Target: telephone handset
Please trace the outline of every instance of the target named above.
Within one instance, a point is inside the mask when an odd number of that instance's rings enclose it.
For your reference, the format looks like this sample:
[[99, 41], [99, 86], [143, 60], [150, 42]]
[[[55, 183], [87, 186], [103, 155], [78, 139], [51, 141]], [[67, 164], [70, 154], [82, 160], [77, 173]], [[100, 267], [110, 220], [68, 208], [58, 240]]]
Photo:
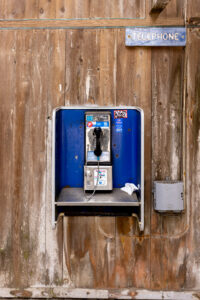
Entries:
[[96, 135], [96, 148], [94, 150], [94, 154], [98, 157], [102, 154], [101, 145], [101, 137], [103, 134], [101, 127], [95, 127], [93, 133], [93, 135]]

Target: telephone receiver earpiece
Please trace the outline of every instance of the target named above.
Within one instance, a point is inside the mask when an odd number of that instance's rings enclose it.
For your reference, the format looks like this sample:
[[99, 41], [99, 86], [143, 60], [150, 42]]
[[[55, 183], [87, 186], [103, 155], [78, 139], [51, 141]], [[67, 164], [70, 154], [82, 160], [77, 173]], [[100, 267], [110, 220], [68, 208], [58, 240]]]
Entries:
[[94, 151], [94, 153], [98, 158], [102, 153], [100, 139], [100, 138], [103, 133], [101, 128], [99, 127], [95, 127], [93, 133], [93, 135], [96, 135], [96, 147]]

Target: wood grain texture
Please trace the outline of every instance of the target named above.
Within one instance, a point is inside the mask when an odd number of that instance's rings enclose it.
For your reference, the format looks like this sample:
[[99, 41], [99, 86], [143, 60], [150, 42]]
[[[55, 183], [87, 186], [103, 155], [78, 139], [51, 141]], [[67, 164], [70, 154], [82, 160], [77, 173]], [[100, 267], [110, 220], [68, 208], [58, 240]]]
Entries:
[[32, 38], [29, 31], [24, 37], [23, 32], [18, 32], [16, 35], [16, 72], [17, 74], [15, 84], [15, 96], [14, 100], [15, 106], [14, 131], [14, 146], [13, 153], [15, 161], [13, 168], [14, 179], [13, 186], [12, 224], [12, 241], [13, 247], [12, 254], [13, 276], [13, 286], [28, 286], [29, 278], [29, 271], [27, 274], [30, 253], [29, 224], [30, 217], [29, 212], [30, 205], [29, 196], [30, 191], [29, 187], [30, 173], [30, 155], [31, 155], [29, 142], [30, 136], [30, 129], [29, 125], [30, 115], [30, 104], [31, 82], [30, 66], [31, 64], [31, 56]]
[[34, 19], [38, 19], [39, 15], [39, 1], [37, 0], [27, 0], [29, 1], [25, 1], [25, 18]]
[[[153, 49], [152, 66], [152, 82], [153, 104], [153, 137], [154, 143], [153, 148], [154, 152], [153, 161], [154, 169], [153, 171], [155, 180], [164, 180], [168, 178], [171, 180], [181, 180], [182, 170], [182, 117], [182, 88], [184, 59], [183, 55], [184, 53], [182, 48], [168, 48], [161, 47]], [[162, 151], [162, 157], [159, 155]]]
[[[144, 1], [119, 1], [113, 2], [81, 1], [21, 1], [16, 7], [16, 1], [2, 1], [0, 3], [0, 18], [9, 20], [0, 22], [1, 29], [7, 27], [13, 30], [0, 30], [0, 86], [0, 135], [2, 142], [0, 149], [0, 288], [0, 297], [33, 297], [38, 298], [53, 297], [74, 298], [80, 297], [106, 298], [141, 297], [193, 299], [200, 297], [199, 230], [199, 200], [200, 158], [199, 149], [200, 81], [199, 28], [188, 28], [188, 40], [186, 48], [127, 48], [124, 44], [124, 28], [99, 28], [109, 26], [184, 25], [184, 0], [171, 1], [157, 19], [118, 20], [105, 18], [142, 18], [144, 14]], [[79, 105], [82, 104], [115, 105], [136, 105], [142, 107], [145, 113], [145, 232], [139, 235], [136, 219], [130, 217], [59, 217], [56, 230], [51, 230], [51, 137], [52, 125], [51, 114], [54, 107], [61, 105]], [[152, 180], [166, 179], [185, 180], [186, 213], [178, 216], [162, 216], [154, 212], [151, 190]], [[198, 18], [199, 1], [189, 2], [187, 19]], [[85, 18], [90, 20], [47, 20], [48, 18]], [[183, 81], [186, 85], [185, 101], [183, 106]], [[20, 21], [25, 18], [35, 19], [41, 18], [46, 20], [34, 20]], [[197, 21], [190, 21], [192, 26], [199, 25]], [[77, 29], [60, 29], [73, 26]], [[190, 288], [193, 292], [182, 293]], [[93, 19], [103, 16], [104, 20]], [[28, 27], [38, 27], [37, 31]], [[146, 13], [149, 5], [146, 1]]]
[[[99, 1], [93, 0], [55, 0], [57, 1], [49, 0], [20, 0], [17, 2], [13, 0], [0, 0], [0, 8], [2, 8], [0, 15], [2, 19], [22, 19], [80, 19], [78, 18], [87, 19], [103, 19], [107, 18], [116, 19], [139, 19], [136, 21], [143, 21], [144, 18], [151, 20], [152, 18], [148, 17], [150, 9], [149, 2], [136, 0], [132, 1], [128, 0], [121, 0], [109, 1], [103, 0]], [[185, 1], [181, 0], [175, 0], [170, 2], [161, 14], [155, 18], [158, 19], [165, 19], [165, 23], [171, 22], [165, 18], [183, 18], [184, 14], [184, 5]], [[194, 11], [197, 17], [197, 12], [195, 8], [199, 9], [198, 5], [194, 0], [194, 4], [189, 5], [189, 9]]]
[[187, 78], [186, 109], [186, 171], [186, 192], [189, 202], [191, 214], [190, 215], [190, 229], [187, 241], [188, 245], [187, 272], [187, 282], [186, 286], [193, 289], [197, 289], [200, 283], [199, 270], [200, 266], [199, 261], [199, 245], [200, 235], [198, 230], [200, 218], [199, 214], [200, 196], [200, 190], [199, 186], [200, 176], [200, 149], [199, 144], [200, 138], [199, 134], [200, 130], [200, 74], [200, 55], [199, 51], [200, 43], [199, 28], [194, 28], [192, 29], [188, 29], [188, 39], [187, 60], [188, 61], [187, 68]]
[[[67, 283], [74, 287], [100, 288], [111, 287], [115, 287], [115, 276], [116, 272], [115, 255], [115, 217], [64, 217], [64, 253], [67, 270]], [[64, 278], [66, 279], [66, 274]]]
[[[110, 2], [103, 0], [104, 1], [87, 0], [83, 2], [82, 0], [58, 0], [54, 1], [44, 0], [31, 0], [27, 1], [21, 0], [18, 3], [13, 0], [7, 0], [5, 6], [5, 0], [0, 0], [0, 6], [2, 9], [0, 14], [2, 19], [36, 19], [40, 18], [44, 19], [61, 18], [65, 19], [92, 18], [92, 19], [99, 18], [130, 18], [134, 19], [136, 18], [141, 19], [145, 18], [145, 2], [136, 0], [134, 1], [124, 0], [126, 1], [118, 0]], [[167, 6], [167, 11], [162, 17], [172, 17], [183, 16], [183, 0], [177, 0]], [[193, 7], [193, 11], [197, 14], [194, 7], [198, 8], [198, 4], [194, 4], [190, 6]]]
[[0, 8], [2, 2], [2, 6], [3, 12], [5, 9], [5, 14], [1, 13], [1, 18], [6, 19], [22, 19], [43, 18], [47, 19], [58, 18], [72, 19], [85, 18], [145, 18], [145, 5], [144, 1], [132, 0], [134, 1], [124, 0], [107, 1], [105, 0], [98, 1], [92, 0], [49, 0], [20, 0], [17, 2], [13, 0], [6, 0], [6, 7], [4, 4], [4, 0], [0, 0]]
[[56, 3], [56, 18], [71, 19], [76, 18], [75, 1], [71, 0], [57, 0]]
[[73, 104], [97, 104], [99, 100], [99, 37], [99, 31], [93, 30], [74, 30], [70, 31], [67, 31], [66, 42], [66, 84], [65, 103], [66, 105]]
[[[62, 244], [63, 226], [58, 226], [56, 231], [51, 230], [51, 205], [49, 200], [51, 196], [51, 120], [47, 118], [52, 112], [52, 108], [59, 105], [64, 105], [65, 75], [65, 35], [63, 31], [52, 32], [32, 31], [23, 31], [13, 32], [9, 31], [1, 34], [4, 44], [4, 49], [1, 53], [1, 70], [8, 75], [1, 75], [1, 82], [4, 87], [1, 94], [1, 100], [7, 99], [5, 109], [1, 111], [4, 124], [1, 133], [4, 143], [1, 154], [2, 164], [2, 191], [5, 199], [1, 198], [2, 216], [1, 232], [2, 236], [1, 243], [1, 287], [5, 284], [21, 288], [36, 284], [61, 284], [63, 275], [63, 261], [62, 256], [63, 248]], [[12, 227], [4, 226], [6, 212], [4, 208], [9, 212], [6, 218]], [[6, 149], [10, 149], [10, 156]], [[8, 253], [10, 258], [7, 263]], [[6, 207], [10, 202], [10, 208]], [[48, 132], [47, 129], [47, 119], [48, 121]]]
[[[183, 49], [179, 48], [159, 48], [153, 49], [152, 64], [152, 89], [153, 111], [153, 119], [152, 123], [153, 137], [153, 180], [182, 180], [182, 164], [183, 160], [182, 153], [182, 124], [183, 120], [182, 111], [183, 107], [182, 100], [183, 95], [182, 92], [184, 54]], [[164, 231], [169, 230], [169, 221], [172, 221], [173, 217], [167, 218], [162, 218], [159, 214], [152, 212], [152, 233], [161, 232], [161, 226]], [[178, 216], [173, 220], [185, 222], [184, 216]], [[171, 232], [176, 234], [174, 224], [171, 227]], [[168, 226], [168, 229], [164, 229], [163, 226]], [[163, 156], [159, 156], [161, 152]]]
[[[46, 120], [47, 112], [48, 88], [48, 36], [48, 32], [30, 31], [31, 47], [29, 51], [31, 54], [29, 64], [30, 83], [29, 96], [29, 112], [30, 114], [28, 119], [29, 135], [23, 142], [29, 145], [28, 151], [29, 161], [27, 168], [27, 174], [29, 181], [29, 240], [30, 238], [29, 246], [30, 248], [29, 259], [32, 263], [30, 264], [29, 271], [30, 277], [29, 284], [40, 283], [45, 284], [49, 275], [45, 273], [46, 256], [45, 249], [45, 223], [46, 179], [46, 173], [47, 163], [46, 150], [47, 124]], [[22, 38], [26, 38], [26, 32]]]
[[65, 259], [70, 277], [70, 278], [73, 283], [74, 287], [88, 287], [90, 288], [97, 285], [96, 284], [97, 268], [96, 253], [98, 245], [96, 239], [96, 234], [95, 217], [65, 217], [65, 225], [67, 225], [67, 233], [64, 237], [65, 241], [64, 243], [65, 249]]
[[[15, 57], [6, 68], [6, 72], [12, 82], [12, 106], [9, 111], [13, 114], [13, 144], [10, 150], [13, 156], [13, 163], [11, 167], [12, 174], [10, 183], [12, 186], [12, 195], [8, 193], [9, 197], [13, 200], [9, 210], [11, 214], [11, 218], [10, 223], [12, 227], [10, 237], [12, 245], [10, 251], [10, 264], [7, 266], [10, 273], [10, 285], [17, 287], [23, 287], [28, 286], [33, 278], [42, 282], [40, 271], [44, 270], [42, 264], [44, 260], [38, 261], [41, 252], [45, 253], [44, 243], [45, 223], [43, 222], [45, 214], [43, 198], [44, 188], [45, 183], [44, 178], [46, 160], [45, 153], [45, 127], [42, 115], [44, 112], [41, 100], [40, 96], [44, 98], [41, 87], [34, 90], [35, 85], [35, 81], [39, 81], [38, 76], [37, 59], [34, 61], [34, 53], [38, 59], [38, 51], [37, 44], [41, 49], [40, 39], [35, 40], [31, 32], [19, 32], [12, 35], [13, 40], [9, 48], [5, 54], [5, 62], [12, 57], [10, 50]], [[8, 80], [7, 87], [11, 92]], [[11, 33], [7, 33], [8, 41]], [[32, 271], [35, 266], [37, 273]], [[6, 123], [4, 128], [9, 128]], [[6, 142], [5, 147], [10, 147]], [[37, 122], [38, 117], [41, 123]], [[40, 237], [40, 242], [37, 242]]]
[[[149, 275], [150, 267], [150, 255], [149, 257], [150, 238], [145, 238], [145, 234], [149, 235], [150, 227], [150, 216], [149, 211], [151, 203], [151, 133], [148, 129], [151, 125], [151, 81], [149, 80], [151, 77], [151, 53], [150, 49], [140, 48], [124, 48], [124, 31], [119, 28], [118, 33], [117, 64], [117, 93], [117, 105], [127, 105], [138, 106], [144, 109], [145, 123], [145, 171], [145, 229], [144, 236], [131, 238], [126, 237], [127, 242], [122, 242], [120, 237], [123, 226], [126, 226], [127, 218], [117, 219], [117, 223], [121, 224], [121, 226], [117, 226], [117, 243], [116, 249], [119, 262], [123, 255], [124, 251], [126, 251], [128, 255], [122, 265], [122, 267], [124, 274], [124, 278], [119, 278], [118, 283], [124, 285], [123, 280], [125, 280], [127, 284], [137, 287], [150, 286], [150, 279]], [[138, 236], [138, 229], [135, 224], [136, 220], [135, 219], [130, 228], [133, 236]], [[127, 283], [126, 278], [129, 278], [129, 283]]]
[[46, 274], [48, 274], [48, 280], [46, 284], [63, 285], [63, 216], [59, 216], [56, 228], [54, 231], [52, 227], [51, 219], [52, 211], [51, 199], [52, 195], [51, 191], [52, 173], [52, 111], [55, 107], [64, 106], [65, 84], [65, 46], [66, 42], [65, 38], [66, 36], [65, 31], [61, 30], [48, 32], [48, 41], [47, 58], [48, 60], [46, 65], [48, 74], [47, 80], [48, 88], [48, 98], [46, 101], [47, 109], [47, 113], [44, 121], [47, 121], [47, 135], [46, 140], [47, 154], [46, 187], [46, 206], [45, 210], [46, 216], [45, 223], [46, 233], [45, 231], [46, 263]]
[[200, 2], [195, 0], [191, 0], [193, 1], [188, 1], [187, 4], [187, 22], [192, 25], [200, 25]]
[[159, 18], [165, 18], [163, 19], [169, 18], [173, 18], [175, 17], [180, 18], [184, 18], [185, 16], [185, 8], [186, 2], [181, 0], [177, 0], [175, 1], [170, 1], [169, 3], [163, 11], [159, 14]]
[[6, 19], [22, 19], [26, 18], [25, 15], [25, 8], [26, 2], [25, 0], [21, 0], [16, 3], [15, 1], [11, 0], [7, 0], [4, 5], [5, 15], [4, 15]]
[[62, 30], [55, 31], [49, 31], [49, 42], [48, 57], [49, 63], [48, 86], [48, 116], [51, 117], [52, 111], [56, 107], [64, 105], [65, 91], [65, 83], [66, 71], [65, 66], [66, 60], [65, 62], [66, 44], [66, 31]]
[[96, 242], [97, 246], [96, 257], [95, 256], [97, 267], [97, 288], [103, 288], [106, 286], [113, 288], [116, 286], [116, 279], [115, 281], [117, 271], [116, 266], [116, 221], [114, 217], [95, 217], [96, 233]]
[[15, 105], [13, 101], [15, 94], [16, 66], [16, 32], [0, 32], [0, 42], [5, 46], [0, 48], [0, 62], [1, 66], [0, 73], [0, 84], [2, 88], [0, 90], [0, 137], [2, 142], [0, 149], [0, 201], [1, 205], [0, 214], [0, 286], [5, 287], [11, 285], [12, 275], [12, 267], [10, 262], [12, 258], [12, 253], [13, 247], [12, 242], [12, 205], [14, 176], [13, 169], [15, 162], [13, 153], [14, 147], [14, 125]]
[[5, 19], [5, 5], [6, 1], [5, 0], [1, 0], [0, 3], [0, 19]]
[[56, 1], [50, 0], [38, 0], [38, 6], [39, 14], [39, 18], [44, 19], [48, 18], [51, 19], [55, 19], [56, 15]]
[[116, 88], [117, 86], [116, 77], [117, 59], [116, 61], [117, 49], [117, 31], [113, 29], [105, 30], [102, 29], [100, 32], [100, 47], [99, 51], [100, 51], [99, 65], [98, 70], [99, 68], [99, 90], [100, 88], [99, 97], [99, 102], [98, 104], [103, 106], [106, 105], [116, 105]]
[[27, 29], [25, 30], [32, 29], [61, 29], [72, 29], [76, 28], [78, 29], [91, 27], [89, 28], [96, 28], [105, 27], [109, 28], [139, 26], [184, 26], [184, 20], [181, 18], [167, 18], [167, 22], [165, 18], [160, 18], [154, 19], [149, 17], [145, 19], [137, 19], [139, 20], [134, 19], [128, 20], [130, 19], [103, 19], [75, 20], [62, 20], [58, 19], [54, 20], [47, 19], [35, 20], [34, 19], [30, 20], [22, 20], [18, 21], [14, 20], [0, 20], [0, 30], [11, 29]]
[[[152, 99], [153, 103], [152, 112], [152, 148], [153, 158], [152, 156], [153, 167], [152, 180], [182, 180], [182, 174], [183, 160], [182, 151], [183, 143], [182, 139], [183, 135], [183, 129], [182, 125], [183, 121], [183, 86], [184, 60], [184, 51], [180, 48], [155, 48], [152, 52]], [[168, 216], [157, 213], [152, 209], [151, 219], [152, 227], [151, 234], [152, 232], [151, 246], [152, 254], [151, 256], [154, 262], [154, 253], [157, 248], [157, 254], [155, 259], [159, 261], [158, 265], [154, 263], [151, 264], [151, 270], [153, 279], [151, 287], [169, 289], [173, 277], [175, 278], [186, 256], [185, 237], [184, 233], [187, 228], [187, 214], [183, 214], [176, 216]], [[176, 268], [173, 268], [173, 260], [177, 261], [177, 257], [169, 251], [171, 243], [180, 257], [180, 265], [176, 264]], [[185, 278], [184, 270], [182, 268], [182, 276]], [[160, 235], [160, 239], [155, 237]], [[184, 283], [180, 280], [180, 285]]]

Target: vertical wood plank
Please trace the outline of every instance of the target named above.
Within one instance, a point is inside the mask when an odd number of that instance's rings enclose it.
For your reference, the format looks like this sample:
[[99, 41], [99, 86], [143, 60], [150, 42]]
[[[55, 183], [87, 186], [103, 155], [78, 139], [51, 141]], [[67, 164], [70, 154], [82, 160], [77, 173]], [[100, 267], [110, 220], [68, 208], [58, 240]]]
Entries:
[[16, 73], [17, 73], [15, 89], [15, 106], [14, 129], [14, 147], [13, 151], [14, 159], [13, 173], [14, 177], [13, 187], [12, 222], [12, 253], [13, 275], [12, 285], [17, 287], [28, 286], [30, 277], [29, 268], [30, 249], [29, 220], [29, 165], [30, 161], [29, 150], [30, 126], [29, 128], [30, 110], [31, 84], [30, 68], [32, 40], [30, 31], [25, 33], [20, 31], [16, 33]]
[[15, 105], [14, 101], [15, 95], [16, 65], [16, 32], [12, 31], [0, 31], [0, 43], [5, 46], [0, 48], [0, 86], [2, 87], [0, 90], [0, 101], [2, 105], [0, 107], [0, 137], [2, 142], [0, 149], [0, 188], [1, 192], [0, 197], [0, 227], [1, 231], [0, 238], [0, 287], [7, 287], [11, 285], [13, 270], [11, 256], [12, 258], [12, 210], [13, 184], [14, 178], [13, 174], [14, 158], [13, 154], [14, 146], [14, 123]]
[[54, 19], [56, 16], [56, 1], [50, 0], [38, 0], [39, 17], [41, 19]]
[[[41, 136], [41, 142], [37, 143], [38, 138], [42, 133], [43, 117], [37, 129], [38, 123], [34, 123], [43, 111], [40, 106], [36, 112], [36, 104], [33, 106], [36, 113], [34, 117], [34, 122], [32, 118], [34, 111], [30, 109], [33, 103], [32, 100], [33, 94], [31, 77], [32, 65], [32, 54], [34, 48], [33, 44], [32, 31], [19, 31], [16, 35], [16, 57], [15, 62], [17, 75], [14, 89], [15, 93], [15, 97], [14, 130], [13, 128], [14, 136], [13, 152], [14, 162], [12, 170], [13, 174], [13, 181], [12, 185], [13, 189], [12, 206], [12, 235], [11, 239], [12, 243], [11, 253], [12, 273], [12, 286], [19, 287], [24, 287], [29, 285], [32, 276], [32, 269], [29, 263], [33, 257], [34, 252], [39, 245], [41, 250], [44, 239], [44, 223], [40, 222], [39, 229], [36, 220], [40, 220], [34, 216], [39, 216], [44, 219], [45, 213], [43, 209], [45, 204], [41, 201], [38, 207], [37, 203], [42, 195], [42, 188], [46, 182], [39, 181], [41, 173], [46, 162], [43, 158], [42, 147], [45, 143], [45, 136]], [[44, 268], [40, 269], [37, 265], [40, 252], [37, 252], [37, 261], [35, 264], [37, 268], [37, 276], [42, 276], [44, 272]], [[34, 230], [36, 225], [37, 238], [33, 240]], [[36, 127], [35, 137], [33, 133], [33, 127]], [[34, 219], [34, 227], [30, 221]], [[40, 242], [36, 242], [40, 238]], [[38, 208], [41, 214], [38, 213]], [[37, 163], [39, 157], [39, 163]], [[33, 160], [35, 164], [32, 164]]]
[[38, 2], [38, 0], [27, 0], [29, 1], [25, 1], [25, 19], [37, 19], [39, 15]]
[[[153, 165], [153, 170], [152, 174], [153, 180], [182, 180], [182, 166], [183, 162], [182, 151], [183, 144], [182, 143], [182, 121], [183, 110], [182, 97], [184, 65], [184, 50], [181, 48], [158, 48], [153, 50], [152, 61], [152, 81], [153, 117], [152, 129], [153, 151], [153, 155], [152, 159]], [[164, 216], [152, 210], [151, 218], [152, 228], [152, 238], [151, 242], [152, 256], [151, 272], [154, 279], [152, 282], [152, 287], [160, 289], [176, 289], [178, 285], [183, 286], [182, 280], [175, 284], [175, 280], [178, 271], [184, 261], [186, 253], [184, 249], [184, 245], [185, 237], [181, 238], [173, 238], [173, 236], [180, 235], [184, 232], [187, 226], [187, 215], [183, 214], [175, 216]], [[180, 259], [180, 264], [178, 263], [177, 258], [170, 249], [173, 240], [173, 247], [179, 255]], [[159, 249], [155, 261], [153, 255], [156, 248]], [[157, 233], [160, 238], [156, 237]], [[158, 265], [156, 260], [160, 262]], [[185, 274], [182, 274], [184, 279]]]
[[38, 16], [38, 0], [29, 0], [27, 1], [21, 0], [17, 2], [12, 0], [1, 0], [0, 5], [0, 18], [3, 19], [28, 19], [37, 18]]
[[[150, 229], [150, 218], [151, 196], [151, 131], [148, 129], [151, 128], [151, 49], [139, 48], [124, 48], [124, 30], [120, 29], [118, 31], [117, 69], [117, 105], [132, 105], [138, 106], [144, 109], [145, 125], [145, 172], [145, 227], [144, 236], [136, 238], [138, 235], [137, 227], [131, 229], [133, 233], [131, 238], [128, 238], [129, 243], [121, 243], [121, 237], [122, 233], [120, 228], [123, 228], [122, 223], [118, 227], [118, 222], [127, 222], [127, 218], [124, 218], [123, 221], [118, 218], [116, 220], [116, 235], [116, 249], [119, 262], [126, 247], [129, 254], [125, 263], [124, 261], [122, 268], [124, 276], [120, 277], [117, 281], [117, 285], [121, 287], [123, 286], [131, 285], [138, 288], [148, 288], [150, 285], [150, 255], [149, 251], [150, 247], [150, 240], [148, 236], [146, 239], [145, 235], [149, 235]], [[131, 278], [132, 281], [126, 282], [126, 278]], [[129, 260], [134, 264], [130, 268]], [[131, 226], [136, 226], [135, 220]]]
[[161, 18], [174, 18], [178, 17], [180, 18], [184, 18], [185, 12], [185, 3], [187, 2], [180, 0], [176, 0], [174, 1], [170, 1], [170, 2], [167, 6], [161, 13], [159, 16]]
[[64, 249], [65, 261], [67, 266], [68, 274], [67, 282], [71, 284], [75, 287], [96, 288], [115, 287], [115, 217], [85, 217], [64, 217]]
[[[137, 241], [135, 238], [137, 231], [135, 221], [132, 217], [117, 217], [116, 220], [116, 260], [115, 265], [116, 263], [115, 270], [116, 268], [115, 283], [117, 288], [125, 288], [136, 286], [135, 278], [136, 279], [134, 270], [136, 266], [137, 257], [136, 259], [135, 254]], [[140, 271], [143, 271], [142, 267]]]
[[93, 0], [91, 0], [90, 3], [90, 18], [107, 18], [109, 15], [107, 3], [105, 0], [102, 0], [102, 2], [97, 1]]
[[60, 0], [56, 1], [56, 17], [59, 18], [76, 19], [83, 18], [89, 18], [90, 8], [89, 10], [90, 4], [91, 3], [87, 0], [83, 1], [77, 0]]
[[196, 25], [198, 25], [200, 21], [199, 19], [200, 11], [200, 5], [199, 1], [193, 0], [191, 1], [187, 1], [187, 19], [191, 24], [193, 23], [192, 18], [196, 18], [196, 21], [194, 21], [194, 26], [196, 22]]
[[65, 259], [67, 266], [70, 278], [73, 283], [74, 287], [95, 288], [96, 284], [97, 266], [96, 255], [96, 249], [98, 246], [96, 243], [96, 234], [95, 217], [82, 216], [80, 217], [65, 217], [65, 224], [64, 222], [65, 229], [65, 233], [64, 240], [65, 238], [64, 247]]
[[109, 30], [107, 29], [103, 30], [101, 30], [100, 35], [100, 62], [99, 66], [100, 72], [99, 86], [100, 90], [100, 95], [98, 104], [101, 105], [116, 105], [116, 66], [117, 44], [117, 31], [112, 29]]
[[50, 31], [49, 34], [49, 54], [48, 52], [49, 58], [49, 73], [48, 78], [49, 76], [48, 83], [49, 81], [48, 92], [48, 116], [51, 116], [52, 112], [53, 109], [59, 106], [64, 105], [65, 89], [65, 71], [66, 73], [65, 67], [66, 57], [65, 59], [66, 37], [66, 31], [64, 30], [56, 30], [54, 31]]
[[76, 6], [76, 2], [78, 1], [70, 0], [57, 0], [56, 3], [56, 17], [58, 18], [75, 19], [77, 18]]
[[186, 94], [186, 171], [186, 193], [189, 200], [190, 214], [190, 229], [187, 241], [188, 250], [187, 265], [187, 269], [186, 288], [198, 289], [200, 282], [199, 270], [200, 266], [199, 257], [199, 248], [200, 236], [199, 232], [200, 218], [200, 188], [199, 184], [200, 180], [200, 149], [199, 145], [200, 141], [200, 72], [200, 56], [199, 49], [200, 45], [199, 28], [192, 28], [187, 30], [188, 38], [188, 46], [186, 51], [187, 55], [187, 74], [188, 74], [186, 86], [187, 87]]
[[104, 288], [106, 287], [110, 288], [114, 288], [115, 286], [116, 262], [116, 248], [115, 229], [115, 217], [95, 217], [96, 233], [96, 255], [95, 253], [96, 259], [96, 287], [100, 288]]
[[98, 84], [99, 78], [99, 32], [96, 30], [84, 30], [73, 30], [67, 32], [66, 41], [66, 86], [65, 103], [69, 105], [69, 104], [75, 104], [79, 105], [84, 103], [91, 104], [98, 103], [99, 95], [99, 88]]
[[82, 29], [78, 31], [75, 30], [66, 32], [66, 60], [65, 64], [66, 68], [66, 80], [65, 84], [66, 88], [65, 99], [65, 104], [70, 105], [70, 103], [77, 104], [82, 103], [85, 101], [82, 99], [80, 99], [81, 95], [81, 81], [86, 80], [84, 79], [82, 74], [84, 73], [82, 53], [84, 51], [82, 50], [83, 44], [83, 31]]
[[[124, 7], [123, 17], [128, 18], [145, 18], [145, 2], [147, 1], [140, 1], [138, 0], [132, 1], [126, 0], [128, 1], [123, 1], [123, 9]], [[120, 0], [119, 2], [121, 2]], [[120, 4], [121, 6], [121, 3]]]
[[48, 123], [47, 144], [47, 172], [46, 195], [46, 233], [45, 237], [46, 251], [46, 273], [48, 273], [50, 284], [61, 285], [63, 284], [63, 221], [61, 215], [57, 221], [57, 225], [55, 230], [52, 229], [51, 219], [52, 215], [52, 206], [51, 202], [52, 192], [51, 194], [52, 188], [51, 184], [52, 180], [52, 176], [51, 172], [52, 168], [52, 161], [51, 157], [52, 153], [52, 112], [55, 107], [62, 106], [64, 105], [65, 83], [65, 37], [66, 35], [64, 30], [49, 31], [48, 58], [48, 109], [46, 119]]
[[[120, 29], [118, 30], [117, 45], [117, 77], [117, 89], [116, 93], [117, 101], [117, 105], [124, 105], [122, 104], [131, 105], [137, 105], [139, 101], [138, 97], [134, 92], [133, 79], [132, 75], [133, 76], [132, 72], [135, 68], [136, 61], [136, 57], [135, 52], [136, 50], [130, 47], [125, 47], [124, 44], [124, 29]], [[131, 76], [127, 76], [127, 72], [131, 72]], [[126, 78], [126, 80], [122, 80], [122, 78]]]
[[8, 19], [23, 19], [25, 16], [25, 0], [21, 0], [16, 3], [15, 1], [11, 0], [7, 0], [5, 3], [4, 10], [5, 8], [5, 18]]
[[83, 1], [85, 2], [78, 0], [73, 1], [76, 3], [74, 3], [75, 11], [75, 16], [73, 17], [78, 18], [89, 18], [90, 12], [90, 1], [88, 0]]
[[29, 270], [30, 276], [30, 285], [41, 284], [49, 284], [49, 275], [46, 271], [46, 265], [48, 257], [46, 255], [45, 235], [46, 233], [45, 227], [46, 217], [45, 206], [47, 177], [46, 179], [47, 165], [47, 118], [48, 84], [49, 78], [48, 65], [49, 31], [32, 30], [31, 34], [31, 39], [32, 43], [31, 48], [30, 76], [31, 88], [31, 95], [29, 105], [30, 112], [29, 125], [30, 134], [29, 141], [29, 168], [27, 171], [27, 175], [29, 178], [29, 226], [30, 230], [29, 234], [30, 238], [30, 248], [31, 250], [29, 258], [31, 262]]
[[69, 249], [71, 249], [70, 244], [70, 232], [69, 234], [70, 228], [71, 219], [72, 218], [63, 216], [63, 255], [62, 253], [63, 261], [63, 284], [68, 286], [74, 288], [75, 284], [72, 280], [73, 279], [72, 277], [71, 260], [70, 260], [71, 250], [69, 250], [70, 251], [69, 253], [68, 250]]
[[72, 13], [71, 15], [70, 11], [71, 13], [71, 5], [69, 1], [70, 0], [57, 0], [56, 3], [56, 18], [71, 18]]
[[154, 142], [153, 149], [153, 176], [154, 180], [163, 180], [167, 179], [174, 180], [180, 180], [182, 176], [182, 113], [183, 109], [182, 104], [182, 96], [184, 64], [184, 50], [181, 48], [173, 48], [169, 49], [165, 48], [153, 49], [152, 64], [152, 84], [153, 106], [153, 135], [152, 137]]
[[6, 1], [5, 0], [1, 0], [0, 5], [0, 19], [5, 19], [5, 7]]
[[172, 234], [169, 234], [167, 238], [164, 238], [163, 243], [163, 254], [162, 254], [164, 258], [162, 264], [163, 264], [162, 268], [163, 272], [163, 289], [168, 290], [177, 290], [177, 291], [185, 287], [187, 270], [187, 257], [186, 238], [186, 234], [182, 234], [175, 237], [174, 238]]

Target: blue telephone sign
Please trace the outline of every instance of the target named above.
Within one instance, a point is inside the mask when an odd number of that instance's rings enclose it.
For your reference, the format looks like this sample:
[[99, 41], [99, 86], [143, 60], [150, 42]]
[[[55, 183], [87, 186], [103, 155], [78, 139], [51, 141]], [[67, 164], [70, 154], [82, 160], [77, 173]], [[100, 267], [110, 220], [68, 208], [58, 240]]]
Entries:
[[131, 28], [126, 28], [126, 32], [125, 43], [126, 46], [185, 46], [186, 44], [186, 28], [184, 27], [133, 27]]

